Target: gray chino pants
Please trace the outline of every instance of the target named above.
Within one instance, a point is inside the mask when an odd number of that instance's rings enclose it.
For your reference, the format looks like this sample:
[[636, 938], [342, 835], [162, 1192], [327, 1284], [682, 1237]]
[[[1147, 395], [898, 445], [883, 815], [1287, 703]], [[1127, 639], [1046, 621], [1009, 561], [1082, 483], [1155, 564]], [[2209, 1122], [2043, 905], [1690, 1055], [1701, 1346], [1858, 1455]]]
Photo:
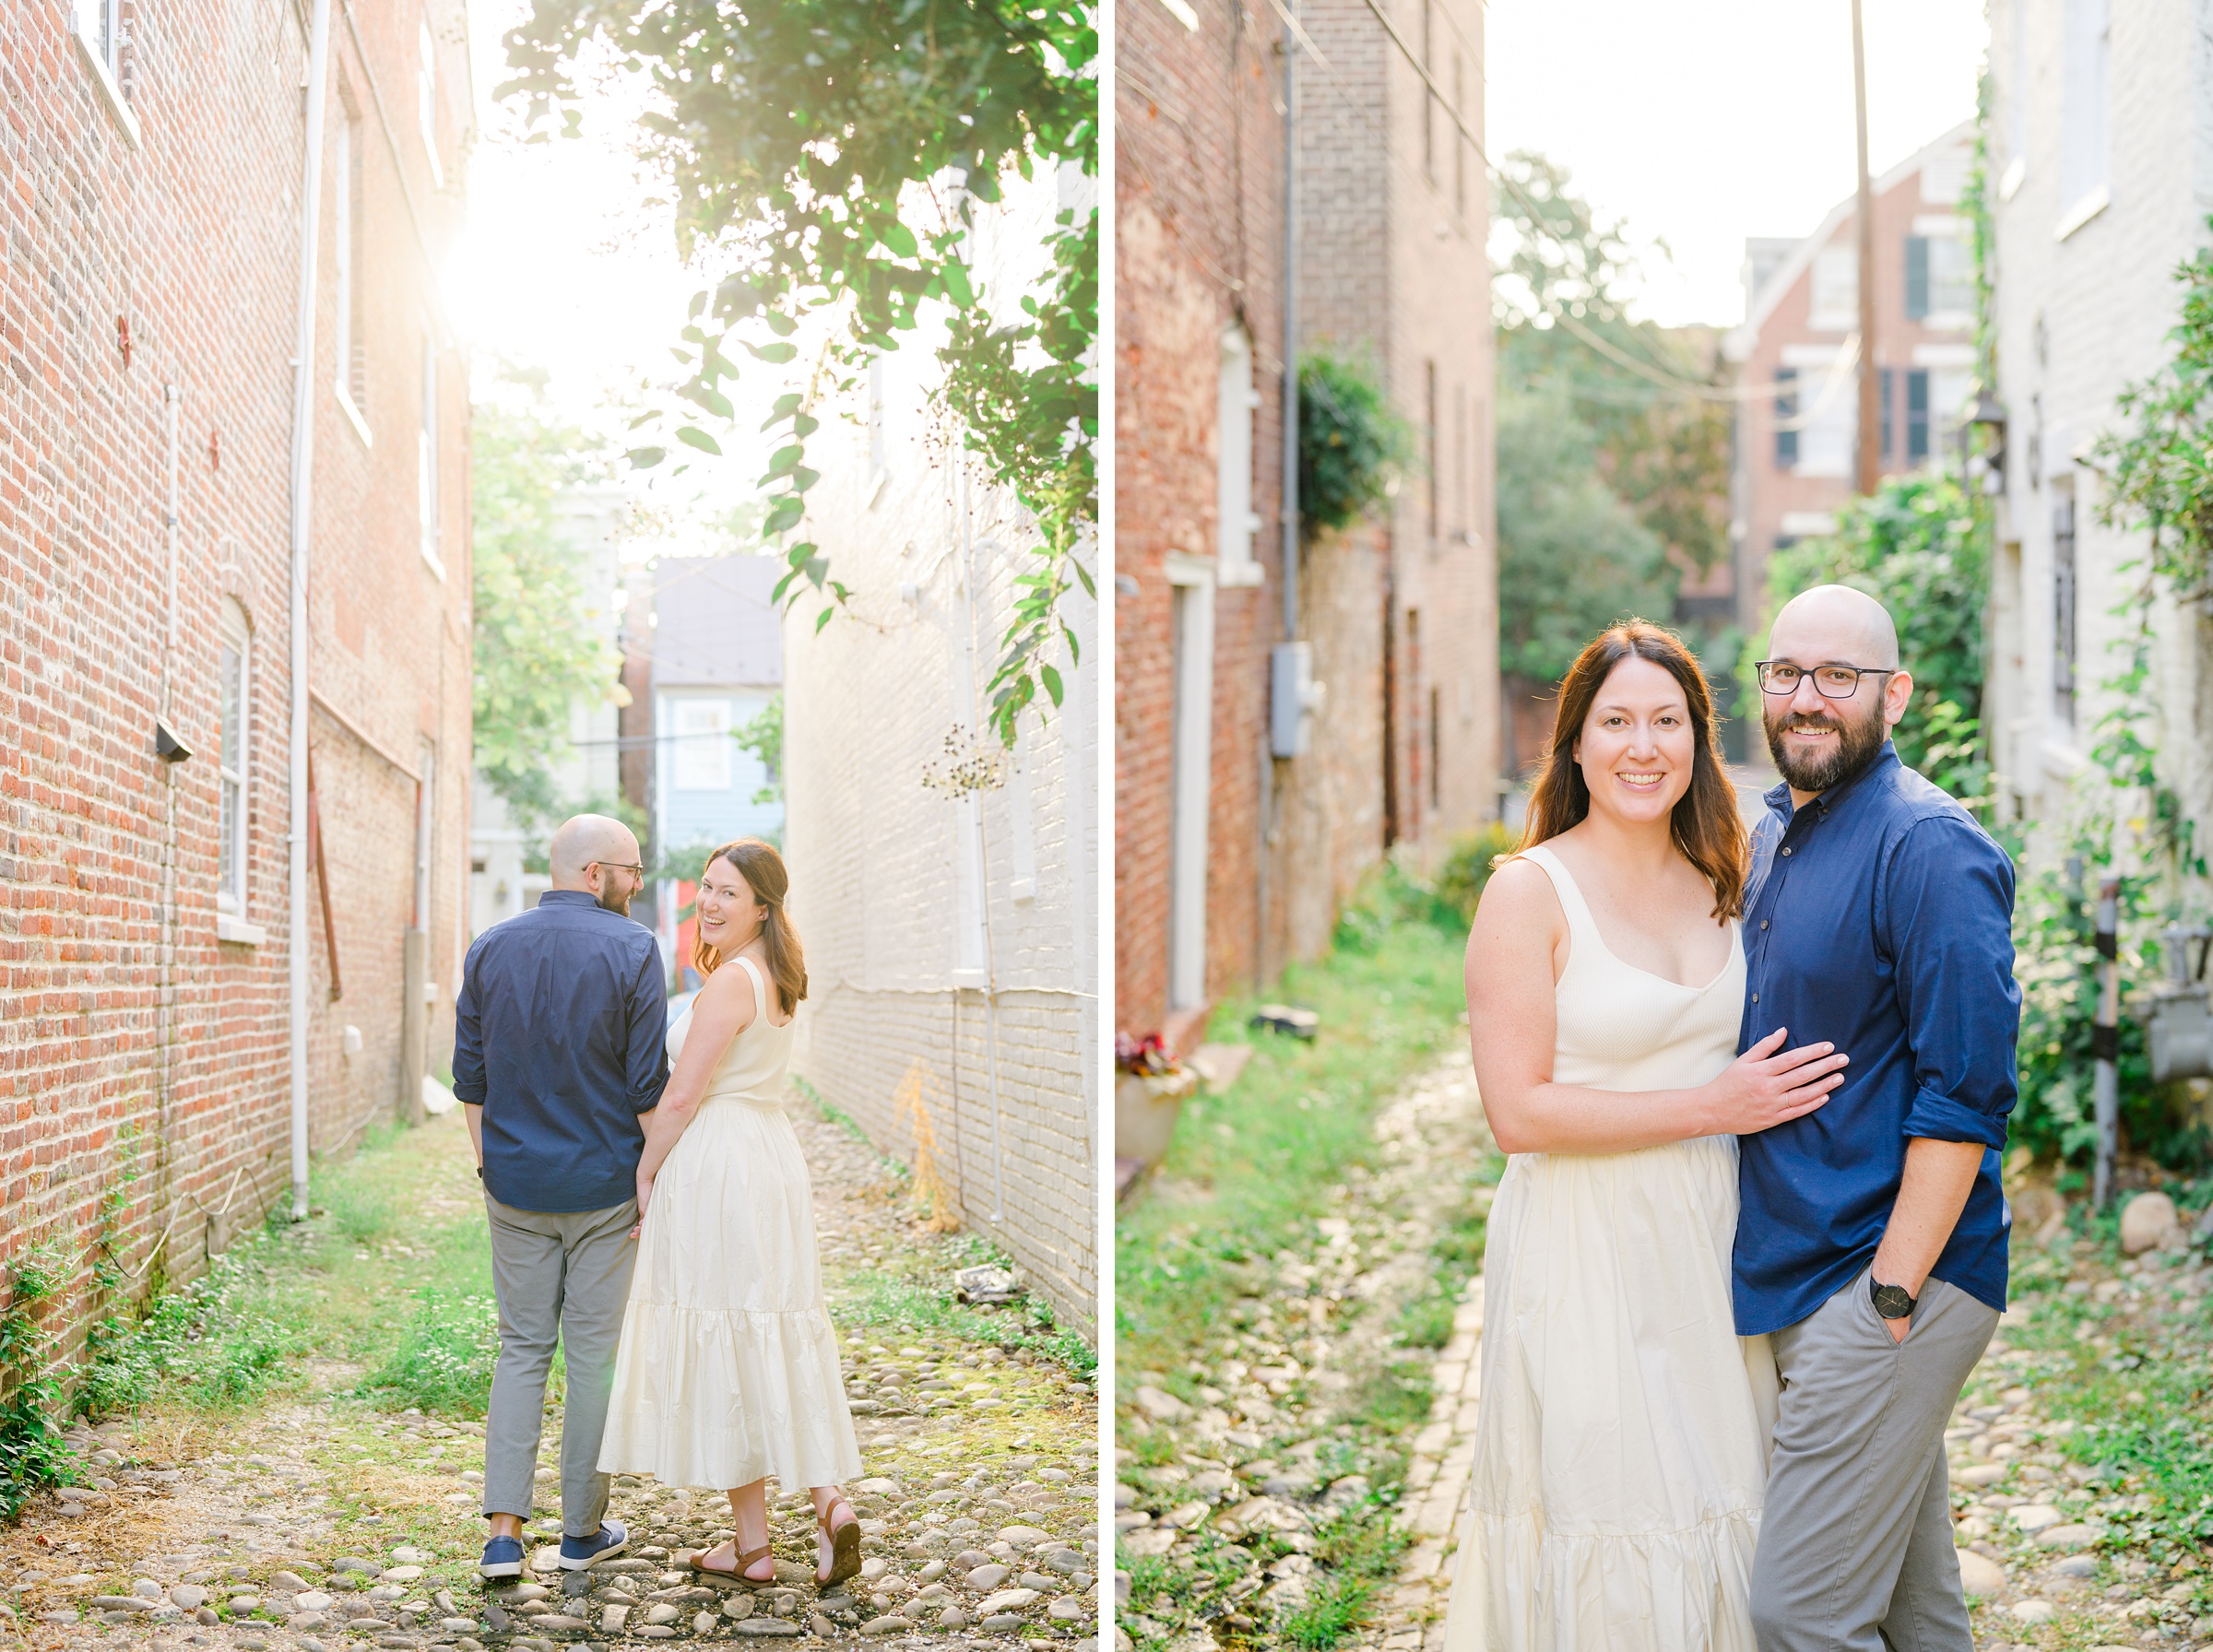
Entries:
[[1998, 1314], [1969, 1294], [1933, 1279], [1923, 1286], [1903, 1343], [1896, 1342], [1870, 1300], [1866, 1269], [1808, 1317], [1771, 1338], [1782, 1387], [1752, 1583], [1752, 1607], [1757, 1645], [1768, 1652], [1973, 1652], [1950, 1516], [1943, 1434], [1958, 1396], [1994, 1332]]
[[563, 1533], [583, 1539], [599, 1531], [609, 1499], [609, 1477], [598, 1471], [598, 1464], [636, 1249], [629, 1231], [639, 1221], [635, 1200], [588, 1213], [538, 1213], [511, 1209], [486, 1196], [502, 1344], [493, 1376], [487, 1422], [483, 1513], [530, 1516], [548, 1374], [557, 1339], [563, 1349], [567, 1379], [560, 1459]]

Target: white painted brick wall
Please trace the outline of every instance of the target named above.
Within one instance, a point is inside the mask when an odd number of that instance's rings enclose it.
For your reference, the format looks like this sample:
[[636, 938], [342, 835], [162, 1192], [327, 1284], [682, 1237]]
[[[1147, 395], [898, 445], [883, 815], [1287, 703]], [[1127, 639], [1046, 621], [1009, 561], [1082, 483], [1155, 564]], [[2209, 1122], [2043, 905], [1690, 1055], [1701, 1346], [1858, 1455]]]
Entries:
[[[956, 724], [972, 733], [1035, 533], [1014, 502], [943, 446], [928, 406], [940, 331], [926, 325], [880, 362], [884, 476], [871, 463], [865, 391], [826, 418], [809, 454], [824, 477], [811, 494], [810, 531], [853, 595], [850, 611], [815, 633], [816, 602], [802, 598], [787, 625], [787, 851], [793, 877], [792, 911], [807, 948], [811, 996], [802, 1011], [794, 1069], [858, 1122], [883, 1151], [912, 1165], [920, 1129], [935, 1134], [937, 1167], [968, 1227], [997, 1239], [1068, 1327], [1095, 1339], [1100, 1050], [1095, 896], [1098, 882], [1096, 604], [1078, 590], [1064, 609], [1083, 647], [1080, 667], [1054, 651], [1069, 690], [1066, 707], [1045, 720], [1026, 716], [1015, 757], [1021, 777], [982, 801], [997, 1035], [996, 1118], [986, 973], [961, 968], [964, 807], [923, 786], [923, 773]], [[1011, 187], [1000, 209], [979, 208], [974, 266], [996, 313], [1013, 316], [1021, 286], [1045, 267], [1039, 242], [1062, 207], [1090, 208], [1090, 180], [1046, 178]], [[1034, 890], [1018, 900], [1016, 862], [1032, 863]]]
[[[2100, 433], [2117, 427], [2116, 395], [2172, 356], [2166, 336], [2179, 312], [2173, 268], [2203, 242], [2213, 197], [2207, 7], [2203, 0], [2153, 0], [2112, 9], [2110, 205], [2063, 241], [2055, 231], [2070, 203], [2061, 200], [2063, 8], [2053, 0], [1992, 0], [1991, 183], [1995, 235], [1997, 390], [2009, 413], [2009, 461], [1994, 580], [1993, 671], [1984, 711], [1999, 769], [2030, 820], [2052, 835], [2064, 829], [2077, 770], [2105, 701], [2094, 686], [2116, 669], [2111, 644], [2135, 622], [2108, 613], [2135, 589], [2145, 537], [2116, 533], [2097, 524], [2098, 475], [2076, 459]], [[2203, 621], [2162, 600], [2156, 608], [2155, 738], [2164, 768], [2202, 830], [2213, 814], [2213, 775], [2206, 751], [2208, 640]], [[2072, 730], [2054, 711], [2052, 528], [2055, 478], [2072, 477], [2077, 492], [2079, 707]], [[2024, 170], [2011, 199], [1997, 201], [1998, 186], [2018, 157]]]

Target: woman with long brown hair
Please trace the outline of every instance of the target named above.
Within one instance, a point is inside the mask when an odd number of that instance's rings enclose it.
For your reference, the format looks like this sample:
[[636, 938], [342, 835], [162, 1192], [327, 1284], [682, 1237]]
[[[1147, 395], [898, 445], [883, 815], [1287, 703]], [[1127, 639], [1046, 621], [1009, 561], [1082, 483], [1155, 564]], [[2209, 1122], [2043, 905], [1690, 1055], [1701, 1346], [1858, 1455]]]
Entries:
[[1820, 1044], [1778, 1054], [1783, 1032], [1738, 1056], [1746, 967], [1737, 923], [1746, 873], [1746, 836], [1720, 754], [1710, 692], [1697, 662], [1674, 634], [1639, 620], [1613, 626], [1584, 649], [1560, 687], [1552, 748], [1531, 797], [1523, 844], [1490, 878], [1473, 925], [1466, 966], [1473, 1060], [1489, 1125], [1509, 1161], [1488, 1218], [1484, 1279], [1485, 1328], [1475, 1457], [1445, 1638], [1452, 1652], [1755, 1652], [1748, 1589], [1776, 1381], [1764, 1339], [1739, 1340], [1731, 1312], [1731, 1255], [1737, 1214], [1735, 1139], [1820, 1107], [1846, 1058]]
[[692, 1569], [759, 1585], [775, 1581], [763, 1481], [811, 1490], [818, 1522], [817, 1585], [828, 1588], [860, 1569], [858, 1518], [836, 1484], [862, 1467], [822, 1285], [810, 1180], [795, 1131], [783, 1110], [795, 1010], [808, 992], [802, 947], [785, 910], [788, 876], [778, 851], [760, 839], [740, 839], [716, 849], [700, 877], [693, 964], [704, 984], [667, 1033], [671, 1073], [657, 1106], [645, 1115], [644, 1152], [638, 1168], [639, 1245], [599, 1463], [602, 1472], [650, 1472], [665, 1483], [726, 1491], [734, 1518], [731, 1540], [688, 1557]]

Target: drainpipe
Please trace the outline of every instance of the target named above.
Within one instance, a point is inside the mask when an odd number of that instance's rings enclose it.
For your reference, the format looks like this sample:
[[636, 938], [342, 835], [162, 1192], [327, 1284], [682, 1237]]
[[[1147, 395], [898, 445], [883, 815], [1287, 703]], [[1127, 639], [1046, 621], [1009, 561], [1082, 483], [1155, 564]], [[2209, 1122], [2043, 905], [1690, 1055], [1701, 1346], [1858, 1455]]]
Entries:
[[[994, 936], [991, 919], [991, 892], [985, 797], [980, 792], [975, 798], [979, 899], [984, 926], [986, 974], [985, 996], [986, 1009], [987, 1078], [990, 1115], [993, 1169], [993, 1207], [988, 1219], [996, 1226], [1004, 1219], [1004, 1188], [999, 1059], [999, 1026]], [[975, 664], [978, 658], [976, 616], [977, 595], [967, 467], [962, 466], [960, 518], [973, 689]], [[979, 738], [982, 721], [979, 709]]]
[[1298, 47], [1294, 12], [1284, 13], [1284, 170], [1283, 283], [1283, 351], [1284, 374], [1281, 503], [1283, 637], [1286, 643], [1296, 640], [1298, 626], [1298, 564], [1299, 533], [1298, 466], [1299, 415], [1296, 285], [1297, 232], [1296, 160], [1297, 104], [1296, 67]]
[[307, 830], [309, 708], [307, 582], [309, 573], [314, 405], [313, 395], [320, 180], [326, 96], [329, 0], [313, 0], [309, 38], [300, 263], [294, 368], [295, 395], [290, 484], [290, 679], [291, 694], [289, 760], [288, 853], [290, 1127], [294, 1221], [305, 1220], [308, 1209], [308, 1061]]

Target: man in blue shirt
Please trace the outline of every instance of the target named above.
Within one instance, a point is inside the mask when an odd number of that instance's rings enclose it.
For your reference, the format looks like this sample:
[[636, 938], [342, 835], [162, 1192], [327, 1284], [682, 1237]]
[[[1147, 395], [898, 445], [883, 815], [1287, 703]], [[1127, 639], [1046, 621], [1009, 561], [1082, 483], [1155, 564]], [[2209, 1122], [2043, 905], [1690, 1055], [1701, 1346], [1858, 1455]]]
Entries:
[[1770, 1335], [1781, 1386], [1752, 1594], [1761, 1652], [1897, 1648], [1900, 1652], [1972, 1652], [1950, 1517], [1942, 1432], [2005, 1307], [2009, 1221], [1999, 1162], [2015, 1094], [2018, 1005], [2009, 927], [2015, 882], [2010, 860], [1954, 799], [1900, 762], [1888, 737], [1912, 698], [1889, 614], [1863, 592], [1827, 585], [1798, 596], [1779, 613], [1760, 670], [1766, 737], [1781, 778], [1753, 836], [1753, 868], [1744, 919], [1748, 992], [1740, 1048], [1787, 1027], [1792, 1044], [1828, 1041], [1852, 1057], [1844, 1085], [1818, 1110], [1740, 1142], [1741, 1210], [1734, 1257], [1737, 1331]]
[[665, 985], [656, 938], [626, 914], [645, 876], [635, 836], [611, 818], [582, 814], [562, 823], [549, 844], [552, 887], [534, 908], [488, 929], [468, 950], [456, 1005], [454, 1092], [463, 1102], [485, 1189], [502, 1341], [488, 1407], [484, 1506], [491, 1532], [479, 1569], [486, 1578], [520, 1575], [523, 1525], [530, 1513], [547, 1378], [556, 1340], [563, 1347], [567, 1389], [562, 1437], [562, 1567], [576, 1571], [623, 1552], [628, 1536], [621, 1522], [605, 1519], [609, 1479], [597, 1469], [635, 1254], [635, 1175], [645, 1140], [638, 1115], [656, 1107], [667, 1079]]

